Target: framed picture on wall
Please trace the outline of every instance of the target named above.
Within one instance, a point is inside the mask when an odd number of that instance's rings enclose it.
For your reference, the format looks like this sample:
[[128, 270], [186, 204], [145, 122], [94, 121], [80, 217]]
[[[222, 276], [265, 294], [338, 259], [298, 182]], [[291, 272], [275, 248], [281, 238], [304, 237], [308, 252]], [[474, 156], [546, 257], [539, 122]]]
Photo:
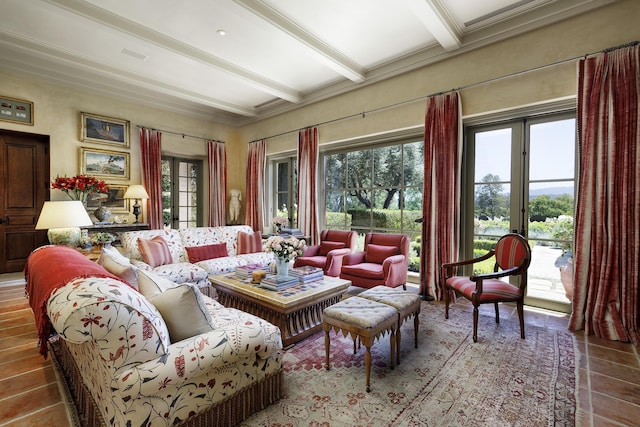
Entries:
[[34, 106], [33, 102], [4, 97], [0, 97], [0, 120], [9, 122], [33, 125], [33, 110]]
[[128, 147], [130, 146], [129, 131], [129, 121], [85, 113], [81, 113], [81, 140], [87, 142], [91, 142]]
[[124, 185], [107, 183], [109, 189], [108, 193], [93, 194], [87, 201], [87, 209], [92, 210], [101, 206], [105, 207], [112, 211], [112, 213], [129, 213], [129, 203], [128, 199], [124, 199], [124, 195], [129, 185]]
[[80, 173], [93, 176], [100, 177], [104, 179], [129, 179], [130, 175], [130, 155], [126, 152], [121, 152], [102, 150], [84, 147], [80, 147]]

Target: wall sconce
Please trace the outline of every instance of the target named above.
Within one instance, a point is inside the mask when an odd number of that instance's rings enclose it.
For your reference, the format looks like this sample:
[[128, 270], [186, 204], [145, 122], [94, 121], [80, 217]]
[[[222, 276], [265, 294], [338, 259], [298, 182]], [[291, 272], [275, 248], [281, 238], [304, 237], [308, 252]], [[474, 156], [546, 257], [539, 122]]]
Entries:
[[45, 201], [37, 223], [35, 229], [40, 230], [47, 229], [49, 242], [55, 245], [65, 245], [73, 247], [77, 246], [80, 240], [81, 232], [79, 227], [86, 226], [92, 226], [93, 223], [81, 201], [72, 200], [74, 201]]
[[141, 208], [138, 200], [146, 199], [150, 198], [143, 185], [130, 185], [122, 198], [127, 199], [135, 199], [132, 212], [135, 217], [135, 223], [139, 223], [138, 218], [141, 212]]

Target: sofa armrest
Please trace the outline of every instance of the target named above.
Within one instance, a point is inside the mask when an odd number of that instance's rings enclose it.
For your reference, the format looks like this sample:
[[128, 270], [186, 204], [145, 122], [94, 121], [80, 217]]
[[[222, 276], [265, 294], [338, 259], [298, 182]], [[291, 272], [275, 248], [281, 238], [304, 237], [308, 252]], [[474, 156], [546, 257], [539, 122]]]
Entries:
[[157, 310], [143, 296], [126, 284], [110, 278], [90, 278], [76, 278], [55, 291], [47, 301], [47, 313], [54, 328], [63, 339], [78, 344], [93, 340], [103, 359], [109, 361], [116, 368], [130, 364], [148, 361], [166, 352], [169, 347], [169, 335], [164, 321]]
[[[184, 384], [192, 381], [206, 371], [230, 366], [246, 358], [249, 363], [253, 363], [259, 358], [258, 353], [264, 351], [265, 347], [269, 345], [259, 324], [238, 325], [235, 329], [218, 329], [171, 344], [167, 353], [155, 359], [119, 371], [114, 381], [119, 390], [136, 395], [154, 395], [168, 383], [173, 387], [179, 387]], [[269, 355], [278, 350], [274, 345], [266, 351]]]
[[355, 252], [345, 255], [342, 260], [342, 264], [345, 265], [352, 265], [359, 264], [364, 262], [365, 255], [365, 251], [357, 251], [359, 252]]

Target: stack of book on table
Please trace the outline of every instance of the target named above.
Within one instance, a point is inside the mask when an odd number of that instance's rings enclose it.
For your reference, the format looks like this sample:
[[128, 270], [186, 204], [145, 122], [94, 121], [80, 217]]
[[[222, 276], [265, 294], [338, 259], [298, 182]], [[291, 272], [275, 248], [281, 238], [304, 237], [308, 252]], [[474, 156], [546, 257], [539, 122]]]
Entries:
[[281, 234], [286, 235], [288, 235], [294, 237], [299, 238], [303, 236], [302, 232], [297, 228], [282, 228], [281, 230]]
[[260, 264], [248, 264], [248, 265], [236, 267], [235, 274], [238, 279], [243, 280], [247, 279], [252, 278], [252, 273], [257, 270], [263, 270], [267, 272], [269, 271], [269, 266], [265, 266]]
[[300, 284], [299, 278], [291, 276], [287, 276], [283, 278], [279, 278], [277, 275], [269, 274], [261, 281], [260, 286], [266, 289], [278, 291], [286, 289]]
[[295, 267], [289, 271], [289, 275], [298, 278], [301, 283], [307, 283], [323, 279], [323, 269], [317, 267], [309, 266], [302, 266], [300, 267]]

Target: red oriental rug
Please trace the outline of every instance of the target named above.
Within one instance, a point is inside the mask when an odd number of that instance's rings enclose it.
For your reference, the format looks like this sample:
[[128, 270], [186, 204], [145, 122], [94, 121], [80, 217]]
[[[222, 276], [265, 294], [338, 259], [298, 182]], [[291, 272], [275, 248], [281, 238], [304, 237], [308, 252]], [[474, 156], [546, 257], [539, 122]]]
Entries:
[[285, 396], [280, 401], [247, 419], [242, 426], [519, 426], [575, 426], [576, 396], [576, 340], [570, 332], [526, 325], [526, 339], [521, 341], [517, 322], [502, 319], [496, 326], [494, 316], [479, 315], [479, 343], [472, 342], [472, 316], [469, 311], [452, 309], [450, 319], [444, 320], [444, 305], [424, 302], [420, 318], [419, 349], [413, 347], [413, 321], [407, 323], [402, 327], [401, 365], [389, 370], [389, 347], [388, 335], [377, 341], [372, 348], [371, 393], [365, 392], [364, 346], [354, 356], [352, 340], [331, 331], [331, 370], [325, 370], [324, 333], [318, 333], [299, 343], [285, 353]]

